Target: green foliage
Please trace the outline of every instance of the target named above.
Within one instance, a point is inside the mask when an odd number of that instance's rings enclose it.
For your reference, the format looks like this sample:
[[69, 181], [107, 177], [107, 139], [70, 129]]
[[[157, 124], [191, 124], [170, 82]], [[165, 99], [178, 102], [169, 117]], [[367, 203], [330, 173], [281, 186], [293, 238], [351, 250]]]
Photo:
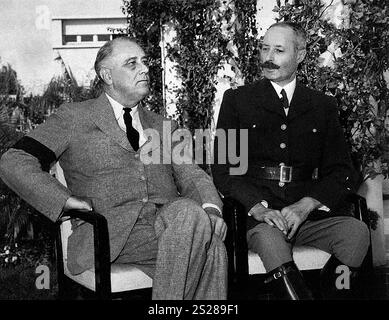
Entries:
[[[8, 94], [1, 95], [0, 106], [0, 156], [25, 134], [41, 123], [57, 108], [62, 104], [66, 102], [79, 101], [97, 97], [103, 91], [99, 83], [96, 78], [89, 88], [79, 87], [68, 72], [63, 75], [52, 79], [48, 85], [42, 96], [35, 96], [31, 95], [26, 97], [18, 96], [16, 100]], [[19, 197], [0, 180], [0, 242], [4, 236], [7, 242], [11, 244], [20, 236], [28, 233], [31, 226], [31, 216], [35, 214], [35, 210]]]
[[[0, 242], [3, 235], [10, 241], [17, 235], [18, 231], [26, 227], [28, 223], [28, 206], [11, 190], [5, 185], [0, 178]], [[0, 156], [20, 138], [24, 135], [16, 130], [17, 121], [14, 117], [9, 115], [9, 111], [14, 110], [11, 108], [17, 107], [18, 102], [10, 99], [8, 95], [3, 95], [0, 104]]]
[[204, 0], [194, 2], [190, 1], [184, 2], [176, 8], [172, 15], [177, 35], [174, 44], [168, 46], [168, 55], [177, 63], [176, 67], [177, 73], [182, 82], [181, 87], [176, 91], [177, 95], [177, 108], [181, 124], [192, 130], [199, 128], [210, 128], [213, 112], [213, 102], [216, 90], [215, 86], [217, 74], [222, 62], [226, 60], [228, 53], [226, 49], [227, 41], [223, 36], [221, 30], [222, 17], [219, 10], [220, 6], [220, 1], [215, 1]]
[[[385, 2], [377, 0], [366, 0], [348, 1], [348, 12], [340, 29], [325, 18], [332, 3], [324, 4], [319, 0], [309, 1], [303, 0], [281, 6], [279, 0], [274, 10], [279, 13], [279, 20], [287, 20], [300, 23], [304, 29], [308, 31], [308, 50], [306, 58], [299, 71], [298, 77], [303, 84], [335, 97], [338, 102], [341, 122], [350, 145], [356, 165], [363, 169], [365, 177], [373, 177], [378, 174], [388, 175], [389, 136], [384, 124], [384, 118], [388, 108], [388, 90], [382, 73], [388, 69], [389, 50], [388, 41], [388, 6]], [[255, 18], [257, 9], [255, 0], [215, 1], [205, 0], [199, 1], [169, 0], [136, 1], [124, 1], [123, 11], [128, 17], [129, 26], [126, 32], [142, 40], [152, 59], [153, 63], [151, 70], [152, 94], [149, 103], [154, 111], [164, 113], [162, 94], [163, 80], [161, 65], [161, 27], [172, 23], [177, 34], [173, 43], [168, 46], [167, 56], [177, 64], [177, 72], [182, 84], [175, 92], [177, 97], [176, 104], [180, 124], [191, 129], [210, 127], [213, 113], [213, 102], [215, 94], [215, 77], [223, 62], [228, 61], [236, 66], [235, 70], [248, 83], [255, 81], [261, 74], [259, 63], [259, 44]], [[333, 63], [324, 65], [320, 56], [326, 52], [332, 54]], [[227, 36], [220, 31], [227, 25]], [[230, 49], [231, 45], [236, 47], [237, 55]], [[225, 10], [220, 10], [223, 3]]]
[[160, 42], [162, 26], [172, 23], [177, 34], [172, 44], [168, 45], [167, 55], [176, 65], [176, 71], [183, 84], [175, 91], [177, 98], [176, 102], [178, 119], [180, 124], [192, 130], [196, 128], [209, 128], [213, 112], [213, 102], [215, 94], [215, 78], [221, 63], [228, 53], [226, 49], [227, 40], [222, 35], [221, 28], [223, 17], [220, 11], [220, 1], [207, 0], [197, 1], [170, 0], [154, 1], [124, 1], [124, 10], [128, 15], [129, 26], [127, 32], [131, 35], [141, 40], [151, 58], [152, 64], [150, 70], [152, 93], [149, 103], [151, 109], [164, 114], [164, 109], [162, 95], [163, 80]]
[[148, 1], [141, 0], [139, 1], [123, 1], [123, 5], [122, 9], [123, 13], [127, 15], [128, 25], [127, 29], [125, 33], [132, 37], [136, 37], [148, 55], [150, 60], [149, 70], [151, 93], [146, 100], [149, 109], [157, 113], [164, 114], [165, 112], [165, 108], [163, 102], [163, 90], [162, 71], [161, 50], [159, 46], [161, 33], [161, 27], [160, 20], [162, 17], [164, 12], [170, 8], [170, 1], [163, 0], [163, 1], [154, 0]]
[[21, 257], [21, 253], [17, 251], [18, 244], [13, 244], [15, 245], [6, 245], [2, 248], [0, 248], [0, 268], [8, 267], [10, 266], [14, 266], [20, 263]]
[[238, 51], [238, 57], [235, 58], [240, 71], [244, 77], [245, 83], [251, 83], [259, 79], [261, 75], [259, 50], [260, 46], [256, 24], [257, 0], [234, 0], [235, 7], [235, 11], [237, 15], [237, 19], [235, 24], [234, 37], [233, 39]]
[[368, 225], [372, 230], [376, 230], [377, 226], [378, 226], [378, 222], [380, 218], [380, 215], [375, 211], [368, 208], [367, 212], [368, 216]]
[[[313, 1], [300, 1], [295, 5], [288, 4], [274, 9], [279, 12], [280, 20], [286, 20], [300, 23], [304, 29], [308, 31], [308, 38], [307, 55], [299, 73], [300, 80], [308, 86], [334, 96], [338, 102], [342, 125], [352, 148], [352, 153], [357, 164], [363, 169], [365, 177], [373, 178], [378, 174], [388, 175], [388, 164], [389, 160], [386, 153], [388, 133], [385, 129], [384, 122], [385, 115], [389, 107], [389, 96], [383, 73], [389, 67], [389, 31], [388, 27], [389, 5], [384, 1], [353, 1], [345, 8], [349, 14], [345, 16], [342, 27], [338, 28], [323, 18], [329, 8], [319, 0]], [[333, 66], [324, 66], [319, 56], [326, 51], [331, 44], [340, 50], [339, 54], [332, 50]], [[382, 164], [377, 167], [377, 160]]]
[[18, 95], [22, 93], [23, 89], [18, 80], [16, 71], [12, 69], [13, 68], [9, 65], [3, 65], [0, 70], [0, 95]]

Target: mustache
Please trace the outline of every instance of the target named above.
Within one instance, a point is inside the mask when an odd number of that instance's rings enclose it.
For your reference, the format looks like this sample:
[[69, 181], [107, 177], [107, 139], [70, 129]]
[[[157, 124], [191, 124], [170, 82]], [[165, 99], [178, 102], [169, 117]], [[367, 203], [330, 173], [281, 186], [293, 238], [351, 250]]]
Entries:
[[281, 67], [269, 61], [267, 61], [265, 62], [260, 65], [262, 68], [273, 69], [278, 69]]

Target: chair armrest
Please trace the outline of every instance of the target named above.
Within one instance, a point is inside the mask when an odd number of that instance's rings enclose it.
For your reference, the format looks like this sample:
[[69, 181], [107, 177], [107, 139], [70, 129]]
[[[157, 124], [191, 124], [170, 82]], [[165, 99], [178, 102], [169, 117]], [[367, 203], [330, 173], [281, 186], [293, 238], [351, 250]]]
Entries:
[[[346, 199], [346, 200], [354, 205], [354, 217], [362, 221], [367, 225], [370, 231], [371, 224], [368, 211], [366, 200], [365, 198], [357, 194], [349, 194]], [[369, 232], [369, 248], [361, 267], [363, 269], [369, 271], [373, 270], [373, 253], [371, 236], [371, 232]]]
[[[94, 241], [95, 274], [95, 281], [96, 285], [95, 288], [97, 296], [106, 296], [111, 293], [111, 278], [110, 249], [107, 219], [102, 215], [94, 211], [88, 212], [83, 212], [75, 210], [70, 210], [62, 215], [61, 219], [56, 223], [58, 228], [57, 237], [57, 243], [61, 243], [60, 225], [64, 220], [73, 219], [79, 219], [93, 225]], [[62, 249], [61, 252], [61, 262], [62, 264]]]
[[229, 267], [229, 274], [231, 278], [234, 283], [237, 279], [248, 275], [248, 253], [246, 233], [247, 233], [247, 217], [243, 205], [239, 202], [229, 197], [225, 197], [223, 200], [223, 216], [228, 228], [227, 235], [225, 242], [228, 255]]
[[[248, 275], [248, 260], [247, 258], [248, 252], [246, 235], [247, 231], [247, 217], [243, 205], [236, 200], [226, 196], [223, 200], [224, 205], [223, 216], [228, 228], [227, 235], [225, 243], [229, 260], [229, 273], [231, 276], [231, 280], [235, 282], [236, 280]], [[347, 196], [346, 200], [354, 205], [354, 215], [357, 219], [361, 220], [369, 226], [369, 220], [366, 199], [356, 194], [351, 194]], [[366, 262], [367, 266], [372, 266], [371, 248], [371, 244], [367, 255]]]
[[354, 194], [350, 194], [346, 197], [346, 201], [353, 204], [354, 206], [354, 217], [362, 221], [368, 225], [369, 227], [370, 225], [367, 206], [367, 204], [365, 198], [357, 194], [353, 193]]

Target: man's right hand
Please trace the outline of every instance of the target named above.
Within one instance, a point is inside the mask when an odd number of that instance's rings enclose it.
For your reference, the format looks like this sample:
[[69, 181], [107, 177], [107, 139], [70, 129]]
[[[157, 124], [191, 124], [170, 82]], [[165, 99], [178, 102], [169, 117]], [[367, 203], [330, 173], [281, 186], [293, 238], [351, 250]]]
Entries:
[[276, 227], [286, 235], [288, 231], [288, 225], [287, 221], [280, 211], [269, 208], [264, 207], [260, 202], [250, 209], [250, 210], [248, 214], [258, 221], [263, 222], [265, 222], [271, 226]]
[[91, 202], [89, 199], [76, 197], [74, 196], [72, 196], [68, 198], [63, 208], [65, 212], [71, 210], [78, 210], [82, 212], [89, 212], [93, 210]]

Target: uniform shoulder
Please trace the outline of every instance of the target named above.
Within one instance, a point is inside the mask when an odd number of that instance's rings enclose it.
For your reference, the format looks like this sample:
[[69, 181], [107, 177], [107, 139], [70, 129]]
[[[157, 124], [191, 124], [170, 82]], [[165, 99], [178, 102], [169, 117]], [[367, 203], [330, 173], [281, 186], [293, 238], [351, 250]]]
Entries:
[[258, 87], [263, 85], [262, 81], [259, 81], [239, 86], [228, 89], [224, 92], [228, 95], [228, 94], [239, 95], [246, 95], [251, 93], [254, 91], [258, 90]]
[[310, 97], [312, 97], [312, 100], [314, 101], [321, 102], [318, 104], [323, 105], [323, 104], [330, 105], [336, 105], [336, 98], [321, 91], [304, 86], [304, 88]]
[[333, 98], [333, 97], [327, 94], [322, 91], [309, 87], [308, 86], [299, 84], [301, 86], [312, 96], [314, 97], [327, 99], [329, 98]]

